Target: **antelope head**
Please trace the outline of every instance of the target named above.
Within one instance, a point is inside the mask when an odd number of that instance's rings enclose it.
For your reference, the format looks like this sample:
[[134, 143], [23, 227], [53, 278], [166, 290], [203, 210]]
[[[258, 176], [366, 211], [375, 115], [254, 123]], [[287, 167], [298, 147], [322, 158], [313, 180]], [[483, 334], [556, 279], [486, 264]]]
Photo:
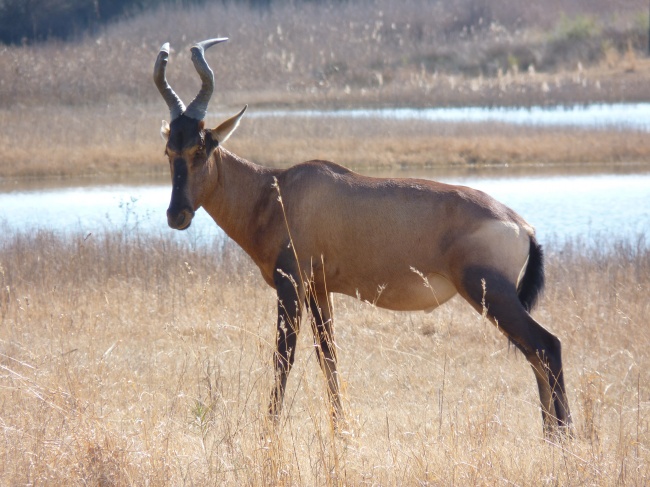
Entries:
[[173, 229], [183, 230], [189, 227], [196, 211], [203, 203], [204, 199], [211, 189], [207, 181], [216, 181], [216, 178], [207, 178], [209, 173], [216, 170], [212, 154], [234, 132], [247, 107], [237, 114], [213, 129], [206, 129], [204, 119], [207, 113], [207, 107], [214, 90], [214, 74], [205, 60], [205, 50], [214, 45], [226, 41], [227, 37], [202, 41], [194, 45], [191, 49], [193, 63], [202, 83], [200, 91], [187, 107], [167, 82], [165, 73], [169, 54], [169, 43], [165, 43], [161, 48], [155, 63], [153, 77], [155, 83], [170, 111], [170, 124], [163, 120], [161, 134], [166, 142], [165, 154], [169, 159], [172, 181], [172, 191], [170, 204], [167, 210], [168, 225]]

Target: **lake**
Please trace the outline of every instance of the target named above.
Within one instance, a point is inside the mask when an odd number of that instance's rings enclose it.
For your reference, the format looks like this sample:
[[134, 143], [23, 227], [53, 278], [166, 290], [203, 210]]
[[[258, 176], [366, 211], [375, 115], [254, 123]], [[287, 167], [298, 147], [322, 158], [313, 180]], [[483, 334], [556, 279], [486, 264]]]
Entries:
[[495, 122], [507, 124], [535, 126], [575, 127], [593, 129], [650, 131], [650, 103], [597, 104], [566, 106], [500, 107], [400, 108], [330, 110], [253, 110], [246, 116], [256, 118], [276, 118], [280, 117], [303, 118], [332, 118], [336, 119], [353, 118], [399, 120], [414, 120], [434, 122], [465, 123], [476, 123]]
[[[484, 175], [435, 177], [440, 181], [471, 186], [482, 190], [513, 208], [536, 228], [540, 242], [545, 243], [580, 238], [588, 245], [597, 245], [603, 237], [634, 241], [640, 234], [650, 238], [650, 172], [627, 174], [604, 173], [581, 175], [557, 175], [535, 174], [519, 177]], [[0, 227], [6, 232], [30, 232], [41, 228], [67, 234], [84, 234], [118, 230], [134, 234], [172, 235], [176, 238], [189, 240], [193, 243], [210, 243], [216, 238], [224, 238], [223, 234], [203, 210], [199, 210], [190, 229], [184, 232], [174, 231], [168, 228], [165, 214], [171, 192], [170, 184], [168, 180], [135, 185], [113, 184], [90, 186], [84, 183], [63, 187], [44, 189], [23, 189], [0, 186]]]
[[[629, 240], [650, 234], [650, 169], [625, 175], [605, 169], [596, 174], [548, 174], [540, 171], [514, 177], [507, 167], [496, 171], [480, 171], [467, 176], [418, 171], [417, 176], [481, 189], [514, 209], [535, 227], [542, 243], [580, 238], [587, 245], [598, 245], [602, 238]], [[190, 229], [185, 232], [175, 232], [167, 227], [165, 212], [169, 201], [171, 189], [167, 178], [163, 181], [147, 181], [134, 184], [105, 184], [89, 185], [87, 181], [67, 183], [65, 187], [45, 187], [45, 182], [32, 188], [13, 186], [8, 182], [0, 183], [0, 228], [7, 232], [30, 232], [40, 228], [57, 232], [85, 234], [119, 230], [131, 233], [159, 234], [208, 244], [216, 238], [225, 237], [202, 209], [198, 212]], [[636, 103], [562, 107], [502, 108], [408, 108], [341, 110], [324, 111], [320, 110], [254, 110], [248, 116], [255, 117], [371, 118], [401, 120], [419, 120], [464, 123], [492, 122], [538, 126], [569, 126], [595, 129], [650, 131], [650, 103]], [[415, 175], [404, 171], [403, 176]]]

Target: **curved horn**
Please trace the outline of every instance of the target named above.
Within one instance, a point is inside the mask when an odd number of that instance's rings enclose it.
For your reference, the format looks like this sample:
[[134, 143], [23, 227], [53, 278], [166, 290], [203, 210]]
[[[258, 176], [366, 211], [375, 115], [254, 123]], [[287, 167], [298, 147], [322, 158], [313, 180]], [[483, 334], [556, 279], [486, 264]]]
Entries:
[[188, 106], [185, 115], [196, 120], [203, 120], [206, 116], [208, 104], [213, 93], [214, 87], [214, 76], [212, 71], [205, 60], [204, 51], [213, 45], [229, 40], [226, 38], [217, 38], [203, 41], [196, 44], [191, 48], [193, 63], [202, 81], [202, 85], [200, 91]]
[[153, 75], [154, 82], [166, 103], [170, 111], [170, 116], [172, 121], [182, 114], [185, 110], [185, 107], [183, 103], [167, 82], [165, 74], [168, 60], [170, 46], [169, 43], [165, 43], [161, 48], [155, 63]]

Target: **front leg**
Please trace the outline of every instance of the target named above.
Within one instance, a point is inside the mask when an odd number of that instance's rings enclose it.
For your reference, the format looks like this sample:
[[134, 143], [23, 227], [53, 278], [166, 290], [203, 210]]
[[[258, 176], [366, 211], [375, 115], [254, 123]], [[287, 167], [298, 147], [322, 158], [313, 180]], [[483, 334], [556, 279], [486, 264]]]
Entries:
[[299, 277], [288, 274], [278, 269], [275, 273], [274, 279], [278, 300], [278, 310], [276, 344], [276, 350], [274, 358], [274, 369], [275, 379], [269, 407], [269, 413], [274, 423], [278, 420], [281, 409], [288, 376], [294, 362], [296, 346], [302, 312], [302, 304], [304, 300], [304, 289]]
[[331, 300], [323, 286], [312, 291], [309, 296], [309, 303], [313, 320], [312, 324], [314, 336], [314, 340], [320, 365], [327, 382], [328, 393], [334, 425], [338, 427], [344, 421], [339, 389], [339, 379], [337, 371], [337, 359], [333, 332], [332, 313], [332, 305]]

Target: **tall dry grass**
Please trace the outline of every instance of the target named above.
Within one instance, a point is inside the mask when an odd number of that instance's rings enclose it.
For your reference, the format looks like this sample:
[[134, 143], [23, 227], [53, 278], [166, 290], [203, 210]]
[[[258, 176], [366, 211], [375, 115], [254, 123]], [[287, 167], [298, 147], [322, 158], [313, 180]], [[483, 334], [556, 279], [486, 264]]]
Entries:
[[[384, 101], [394, 90], [415, 92], [411, 100], [422, 100], [422, 86], [437, 87], [426, 94], [438, 103], [457, 99], [454, 87], [445, 89], [434, 81], [437, 74], [495, 78], [500, 73], [526, 73], [531, 66], [539, 72], [597, 64], [609, 54], [609, 62], [626, 51], [641, 52], [646, 48], [647, 6], [642, 0], [611, 1], [555, 0], [536, 7], [520, 0], [455, 0], [451, 2], [369, 0], [358, 2], [278, 2], [268, 11], [253, 10], [244, 2], [210, 3], [200, 7], [170, 7], [152, 11], [107, 27], [103, 33], [71, 43], [52, 42], [40, 45], [1, 48], [0, 58], [3, 74], [0, 86], [0, 106], [97, 103], [120, 99], [151, 101], [159, 98], [151, 83], [151, 65], [162, 42], [170, 41], [173, 48], [168, 72], [181, 96], [192, 97], [199, 84], [186, 51], [196, 40], [218, 36], [229, 36], [233, 42], [209, 54], [217, 72], [222, 101], [239, 92], [254, 92], [262, 100], [264, 93], [272, 93], [273, 102], [291, 100], [295, 94], [318, 98], [333, 90], [340, 94], [346, 89], [359, 97], [362, 90], [382, 93]], [[572, 87], [572, 94], [577, 97], [584, 87]], [[543, 101], [543, 92], [534, 89], [538, 98]], [[557, 90], [551, 83], [547, 97]]]
[[649, 312], [650, 254], [646, 241], [622, 245], [606, 241], [588, 251], [580, 241], [548, 246], [548, 287], [535, 316], [562, 338], [568, 390], [576, 426], [576, 439], [553, 443], [543, 440], [535, 380], [525, 361], [492, 326], [457, 298], [432, 314], [387, 312], [349, 298], [335, 297], [336, 334], [349, 432], [334, 436], [329, 425], [326, 392], [306, 325], [300, 339], [280, 426], [274, 435], [267, 427], [264, 414], [272, 381], [275, 299], [251, 264], [233, 244], [215, 242], [211, 248], [196, 247], [163, 237], [119, 233], [58, 236], [45, 232], [21, 235], [9, 233], [0, 244], [0, 456], [0, 483], [4, 485], [490, 485], [646, 485], [649, 477], [650, 357], [646, 323]]

